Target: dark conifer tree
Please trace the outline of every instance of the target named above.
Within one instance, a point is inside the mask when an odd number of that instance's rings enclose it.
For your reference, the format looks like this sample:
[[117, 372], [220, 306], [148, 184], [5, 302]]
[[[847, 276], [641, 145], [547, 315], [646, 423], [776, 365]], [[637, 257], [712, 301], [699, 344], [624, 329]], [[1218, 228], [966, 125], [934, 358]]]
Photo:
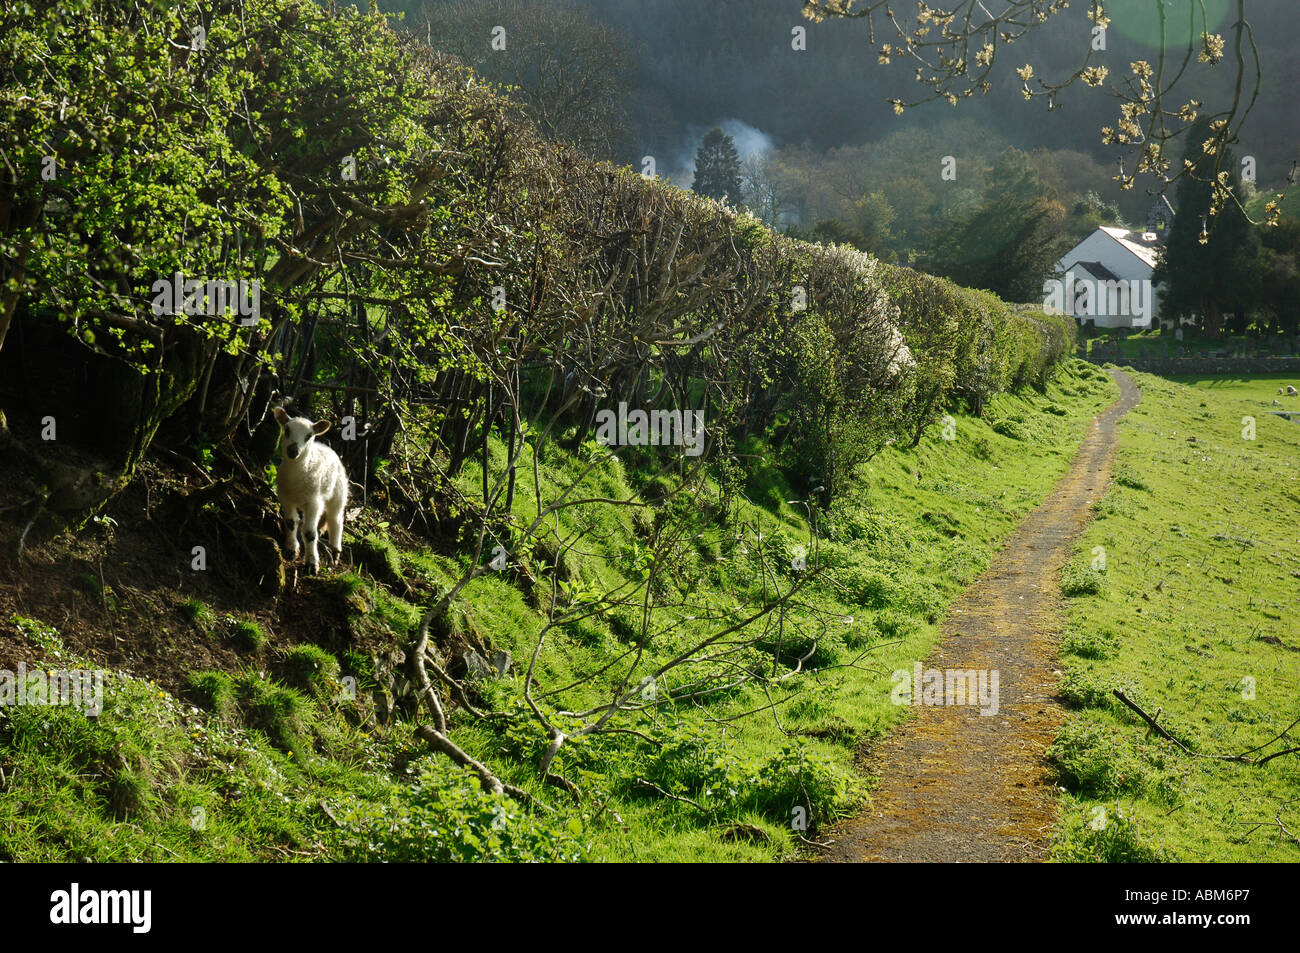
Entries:
[[741, 191], [739, 157], [733, 138], [720, 128], [715, 127], [706, 134], [697, 151], [695, 162], [695, 171], [692, 189], [696, 193], [717, 199], [729, 197], [734, 201], [739, 200]]
[[1235, 315], [1238, 326], [1244, 323], [1246, 310], [1255, 302], [1259, 283], [1260, 239], [1238, 204], [1242, 200], [1241, 183], [1236, 159], [1229, 149], [1219, 167], [1228, 175], [1236, 201], [1229, 201], [1211, 220], [1210, 209], [1215, 157], [1204, 152], [1203, 143], [1212, 137], [1207, 120], [1201, 120], [1188, 132], [1184, 158], [1193, 164], [1193, 174], [1180, 180], [1176, 191], [1175, 216], [1164, 254], [1152, 277], [1154, 282], [1162, 284], [1162, 311], [1171, 317], [1196, 317], [1207, 335], [1215, 337], [1223, 330], [1225, 313]]

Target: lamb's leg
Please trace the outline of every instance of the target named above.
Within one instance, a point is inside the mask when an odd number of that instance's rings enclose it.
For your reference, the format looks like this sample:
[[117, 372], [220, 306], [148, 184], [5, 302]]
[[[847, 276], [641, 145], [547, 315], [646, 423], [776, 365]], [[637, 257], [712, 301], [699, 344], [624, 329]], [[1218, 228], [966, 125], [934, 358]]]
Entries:
[[333, 551], [333, 560], [336, 565], [341, 558], [343, 543], [343, 535], [344, 505], [336, 500], [326, 507], [325, 516], [326, 531], [329, 533], [330, 547]]
[[324, 545], [323, 552], [332, 566], [338, 566], [338, 557], [333, 546], [335, 535], [331, 530], [328, 503], [322, 514], [321, 521], [319, 528], [320, 534], [329, 533], [329, 543]]
[[[332, 535], [330, 541], [326, 543], [322, 538], [321, 545], [321, 552], [331, 566], [337, 566], [337, 557], [332, 546]], [[320, 528], [320, 533], [324, 534], [328, 532], [328, 518], [323, 516]]]
[[314, 499], [305, 504], [303, 518], [303, 533], [309, 570], [312, 574], [318, 571], [319, 563], [318, 542], [322, 505], [320, 499]]

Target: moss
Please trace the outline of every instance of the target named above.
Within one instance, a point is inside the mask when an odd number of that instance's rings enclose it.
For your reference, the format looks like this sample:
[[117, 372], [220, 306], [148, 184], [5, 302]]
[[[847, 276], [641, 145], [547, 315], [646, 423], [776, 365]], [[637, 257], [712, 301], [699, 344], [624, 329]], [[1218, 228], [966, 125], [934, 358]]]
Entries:
[[354, 573], [346, 573], [325, 581], [320, 590], [323, 595], [336, 602], [344, 616], [366, 615], [374, 611], [376, 604], [376, 597], [362, 578]]
[[247, 726], [262, 732], [271, 744], [283, 751], [304, 754], [309, 751], [308, 724], [312, 711], [309, 701], [296, 690], [270, 681], [258, 675], [247, 674], [239, 682], [237, 688], [239, 706]]
[[210, 628], [215, 621], [215, 614], [206, 604], [196, 598], [189, 598], [180, 604], [180, 612], [188, 621], [200, 628], [206, 630]]
[[337, 681], [340, 670], [339, 662], [332, 655], [315, 645], [305, 644], [293, 647], [286, 653], [283, 664], [287, 682], [294, 687], [314, 695], [323, 695]]
[[356, 565], [368, 572], [374, 579], [393, 590], [405, 590], [406, 586], [401, 559], [397, 549], [390, 540], [376, 535], [366, 535], [356, 540], [351, 544], [350, 551]]
[[247, 651], [262, 651], [269, 643], [269, 638], [260, 625], [253, 620], [236, 620], [231, 627], [231, 638], [240, 649]]
[[197, 705], [224, 718], [233, 718], [237, 714], [236, 685], [234, 678], [225, 672], [217, 671], [204, 671], [190, 674], [187, 679], [188, 695]]

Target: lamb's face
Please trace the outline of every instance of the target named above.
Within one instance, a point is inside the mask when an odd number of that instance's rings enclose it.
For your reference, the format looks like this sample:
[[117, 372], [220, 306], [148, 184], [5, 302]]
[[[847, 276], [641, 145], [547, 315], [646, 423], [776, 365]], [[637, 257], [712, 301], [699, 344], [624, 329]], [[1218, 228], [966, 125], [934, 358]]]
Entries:
[[275, 413], [276, 421], [281, 425], [285, 458], [292, 460], [296, 459], [307, 450], [311, 442], [315, 437], [328, 431], [330, 424], [324, 421], [315, 423], [306, 418], [300, 417], [290, 418], [283, 410], [276, 408]]

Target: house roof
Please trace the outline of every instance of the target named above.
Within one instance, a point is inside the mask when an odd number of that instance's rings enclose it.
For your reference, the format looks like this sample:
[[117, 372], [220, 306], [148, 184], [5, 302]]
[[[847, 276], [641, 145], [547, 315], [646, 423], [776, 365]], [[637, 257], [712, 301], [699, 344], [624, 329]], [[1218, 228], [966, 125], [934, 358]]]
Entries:
[[1121, 228], [1103, 226], [1098, 229], [1108, 235], [1137, 257], [1149, 267], [1155, 267], [1160, 245], [1158, 238], [1150, 240], [1145, 239], [1143, 232], [1134, 232]]
[[1175, 214], [1175, 211], [1167, 195], [1162, 193], [1157, 197], [1148, 213], [1149, 220], [1153, 212], [1164, 212], [1172, 220]]
[[1107, 281], [1117, 281], [1121, 279], [1116, 274], [1099, 262], [1085, 262], [1081, 261], [1075, 263], [1072, 268], [1082, 269], [1096, 278]]

